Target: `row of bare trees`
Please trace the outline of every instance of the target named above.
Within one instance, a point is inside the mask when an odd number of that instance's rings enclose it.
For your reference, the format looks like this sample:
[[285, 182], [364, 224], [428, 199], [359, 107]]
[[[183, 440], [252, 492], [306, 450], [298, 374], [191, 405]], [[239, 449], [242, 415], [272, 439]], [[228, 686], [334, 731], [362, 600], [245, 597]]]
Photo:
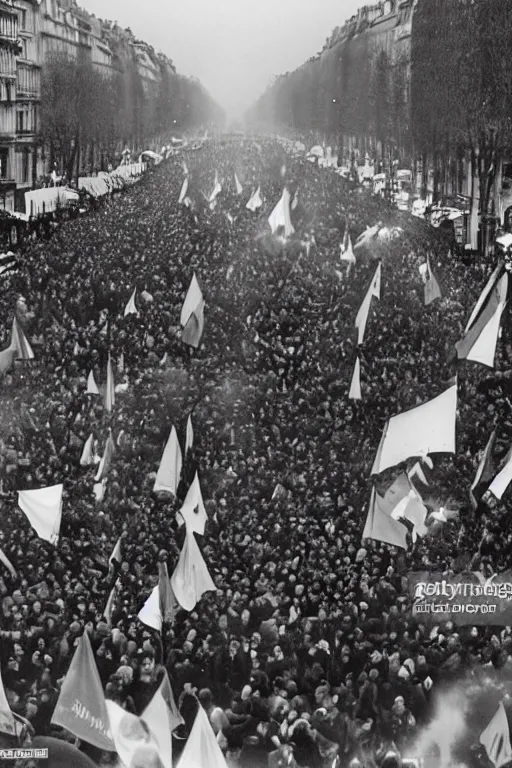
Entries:
[[408, 56], [401, 52], [391, 52], [385, 47], [374, 47], [364, 34], [336, 45], [311, 59], [298, 69], [279, 77], [267, 90], [248, 114], [249, 122], [288, 129], [326, 140], [342, 152], [349, 138], [353, 138], [363, 150], [373, 150], [384, 158], [396, 153], [409, 155], [411, 147], [410, 137]]
[[114, 160], [125, 146], [139, 150], [148, 148], [145, 144], [154, 141], [168, 142], [170, 134], [196, 127], [205, 126], [219, 119], [219, 109], [197, 80], [178, 75], [163, 56], [159, 60], [159, 76], [156, 82], [145, 81], [140, 73], [135, 57], [125, 59], [123, 68], [104, 72], [96, 68], [86, 56], [73, 58], [57, 52], [47, 60], [43, 68], [41, 100], [41, 140], [48, 153], [51, 167], [55, 163], [71, 178], [86, 166], [106, 169], [108, 162]]

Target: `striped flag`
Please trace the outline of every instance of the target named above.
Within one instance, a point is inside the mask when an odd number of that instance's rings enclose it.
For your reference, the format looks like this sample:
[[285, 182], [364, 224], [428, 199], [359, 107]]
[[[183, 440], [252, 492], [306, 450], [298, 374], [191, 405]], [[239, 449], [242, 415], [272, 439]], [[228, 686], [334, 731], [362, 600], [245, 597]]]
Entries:
[[18, 262], [15, 254], [10, 251], [5, 254], [0, 254], [0, 276], [6, 273], [10, 272], [17, 271], [18, 267]]
[[17, 320], [15, 315], [13, 319], [11, 342], [11, 349], [16, 350], [16, 359], [21, 360], [27, 360], [34, 359], [34, 354], [23, 330]]
[[473, 509], [477, 510], [478, 500], [483, 494], [496, 472], [492, 457], [494, 445], [496, 440], [496, 430], [494, 430], [491, 435], [482, 456], [472, 485], [470, 491], [470, 499]]
[[435, 300], [442, 297], [442, 296], [439, 284], [430, 264], [430, 259], [427, 255], [427, 260], [426, 264], [427, 268], [426, 274], [427, 278], [424, 288], [424, 299], [425, 307], [429, 305]]
[[490, 760], [494, 763], [495, 768], [500, 768], [512, 760], [512, 748], [510, 740], [510, 732], [508, 719], [503, 702], [501, 702], [495, 715], [487, 727], [482, 733], [480, 737], [480, 742], [484, 747]]
[[483, 291], [474, 309], [466, 327], [464, 337], [455, 346], [459, 360], [466, 360], [480, 363], [493, 369], [497, 343], [500, 331], [501, 319], [507, 300], [508, 292], [508, 275], [503, 269], [503, 265], [498, 265]]

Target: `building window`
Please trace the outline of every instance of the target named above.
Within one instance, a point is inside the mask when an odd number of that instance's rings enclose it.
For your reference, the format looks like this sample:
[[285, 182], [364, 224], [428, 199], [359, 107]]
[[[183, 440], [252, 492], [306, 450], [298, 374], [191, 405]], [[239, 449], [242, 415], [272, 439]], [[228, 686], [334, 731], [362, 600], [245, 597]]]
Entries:
[[20, 17], [20, 21], [21, 29], [26, 30], [27, 28], [27, 11], [22, 9]]
[[23, 133], [26, 129], [25, 112], [22, 110], [17, 112], [17, 118], [16, 129], [17, 133]]
[[6, 148], [0, 148], [0, 178], [4, 180], [8, 178], [8, 170], [9, 150]]
[[29, 179], [30, 150], [26, 147], [23, 152], [22, 159], [22, 183], [28, 183]]

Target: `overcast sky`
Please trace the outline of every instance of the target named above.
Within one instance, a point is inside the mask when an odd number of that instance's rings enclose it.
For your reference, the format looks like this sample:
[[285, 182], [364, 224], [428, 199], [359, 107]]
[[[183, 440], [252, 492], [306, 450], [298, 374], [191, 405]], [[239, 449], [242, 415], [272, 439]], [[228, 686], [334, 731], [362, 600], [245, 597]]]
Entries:
[[161, 50], [171, 58], [180, 73], [197, 77], [231, 117], [241, 113], [263, 92], [272, 76], [294, 69], [319, 51], [335, 26], [341, 26], [366, 0], [187, 0], [181, 2], [167, 0], [79, 0], [79, 4], [100, 18], [116, 21], [123, 27], [130, 27], [135, 35]]

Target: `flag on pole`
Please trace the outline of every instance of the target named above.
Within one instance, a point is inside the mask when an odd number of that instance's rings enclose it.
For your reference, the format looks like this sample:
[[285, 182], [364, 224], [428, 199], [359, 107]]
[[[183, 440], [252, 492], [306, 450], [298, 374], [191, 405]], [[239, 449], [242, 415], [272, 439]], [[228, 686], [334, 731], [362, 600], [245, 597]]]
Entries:
[[34, 354], [32, 349], [21, 326], [19, 324], [15, 315], [13, 319], [11, 342], [11, 348], [16, 351], [16, 359], [21, 360], [27, 360], [34, 359]]
[[221, 193], [222, 189], [219, 179], [217, 171], [215, 174], [214, 188], [209, 198], [209, 202], [212, 203], [216, 200], [217, 196]]
[[194, 479], [189, 489], [184, 502], [179, 512], [176, 513], [176, 519], [180, 527], [186, 523], [186, 528], [203, 536], [204, 534], [206, 523], [208, 519], [202, 496], [197, 470]]
[[272, 233], [275, 234], [281, 227], [284, 228], [284, 234], [286, 238], [293, 234], [295, 230], [291, 222], [290, 213], [290, 194], [287, 188], [285, 188], [279, 201], [273, 210], [268, 219]]
[[68, 671], [62, 684], [59, 697], [50, 723], [63, 727], [78, 738], [102, 750], [115, 751], [115, 746], [112, 737], [107, 709], [102, 685], [87, 632], [84, 632], [80, 639]]
[[190, 768], [194, 767], [207, 768], [228, 768], [228, 766], [206, 713], [202, 706], [199, 706], [193, 726], [177, 766], [177, 768]]
[[436, 277], [431, 268], [429, 255], [427, 257], [426, 268], [426, 280], [424, 288], [424, 300], [425, 306], [428, 306], [435, 300], [442, 297], [441, 291]]
[[153, 489], [154, 492], [163, 491], [169, 492], [175, 496], [179, 485], [182, 467], [182, 455], [175, 427], [173, 426], [162, 457]]
[[512, 446], [508, 452], [504, 463], [501, 470], [489, 486], [489, 490], [497, 499], [501, 500], [504, 494], [512, 480]]
[[15, 358], [17, 353], [11, 346], [6, 349], [0, 352], [0, 378], [2, 378], [13, 366]]
[[106, 442], [104, 452], [95, 477], [95, 482], [98, 483], [105, 479], [109, 472], [113, 454], [115, 449], [114, 441], [112, 435], [112, 429], [109, 430], [109, 435]]
[[110, 352], [108, 356], [107, 367], [107, 379], [105, 391], [104, 404], [105, 408], [108, 412], [112, 412], [113, 408], [115, 404], [115, 385], [113, 373], [111, 357]]
[[1, 548], [0, 550], [0, 561], [7, 569], [11, 575], [13, 579], [17, 579], [17, 574], [11, 562], [7, 557]]
[[491, 277], [477, 303], [469, 322], [462, 340], [455, 345], [458, 358], [480, 363], [493, 369], [497, 343], [500, 331], [501, 318], [506, 304], [508, 291], [508, 272], [501, 273], [497, 268]]
[[121, 549], [122, 536], [120, 536], [108, 561], [110, 566], [114, 561], [121, 564], [122, 560], [122, 547]]
[[360, 360], [357, 356], [354, 368], [351, 384], [349, 394], [349, 399], [358, 400], [362, 399], [360, 379]]
[[56, 543], [59, 536], [62, 513], [62, 506], [63, 484], [53, 486], [35, 490], [18, 491], [18, 505], [40, 538], [51, 543]]
[[500, 768], [512, 760], [512, 748], [510, 738], [510, 729], [506, 711], [503, 702], [501, 702], [496, 713], [489, 724], [482, 733], [479, 740], [484, 747], [490, 760], [494, 763], [495, 768]]
[[138, 315], [138, 311], [135, 304], [136, 288], [135, 288], [125, 308], [124, 313], [124, 318], [131, 314]]
[[373, 487], [368, 513], [362, 538], [365, 539], [374, 539], [400, 548], [407, 549], [407, 529], [402, 523], [392, 518], [384, 509], [383, 499], [377, 493], [375, 487]]
[[187, 175], [183, 182], [180, 193], [178, 203], [181, 204], [185, 201], [187, 194], [189, 183], [188, 175]]
[[197, 311], [203, 301], [204, 301], [202, 292], [196, 277], [195, 273], [194, 273], [186, 296], [181, 311], [180, 322], [183, 327], [186, 326], [193, 312]]
[[[138, 766], [153, 768], [158, 764], [158, 759], [167, 768], [169, 756], [161, 752], [161, 748], [148, 724], [141, 718], [125, 710], [112, 700], [106, 700], [106, 706], [115, 748], [123, 765], [127, 767]], [[164, 742], [163, 747], [167, 746]]]
[[88, 377], [87, 384], [87, 394], [98, 395], [100, 394], [99, 390], [97, 386], [94, 378], [93, 371], [91, 370]]
[[141, 719], [146, 725], [156, 745], [163, 768], [173, 768], [172, 755], [172, 733], [173, 717], [165, 700], [161, 694], [161, 685], [154, 695], [150, 702], [141, 715]]
[[159, 592], [159, 587], [155, 586], [139, 612], [138, 615], [139, 620], [146, 625], [160, 632], [162, 631], [162, 616], [160, 607]]
[[235, 180], [236, 190], [238, 195], [242, 194], [243, 190], [243, 188], [240, 182], [236, 173], [236, 171], [234, 175]]
[[182, 341], [192, 347], [198, 348], [201, 340], [204, 329], [204, 309], [205, 303], [203, 300], [198, 307], [192, 312], [182, 333]]
[[91, 466], [94, 462], [94, 437], [92, 433], [85, 443], [82, 452], [80, 460], [80, 466]]
[[368, 318], [372, 297], [380, 299], [381, 285], [381, 263], [379, 262], [376, 270], [365, 297], [356, 317], [355, 326], [358, 330], [358, 345], [362, 344], [364, 339], [364, 335]]
[[264, 204], [261, 197], [261, 188], [262, 187], [258, 186], [257, 190], [253, 193], [246, 206], [247, 209], [254, 212]]
[[[184, 723], [183, 717], [182, 717], [176, 704], [173, 692], [167, 671], [164, 668], [164, 675], [162, 681], [158, 690], [169, 711], [169, 723], [170, 731], [172, 732], [180, 725]], [[147, 709], [143, 712], [142, 717], [147, 720], [146, 715]]]
[[455, 441], [457, 398], [457, 387], [456, 384], [431, 401], [393, 417], [389, 420], [384, 430], [374, 463], [371, 474], [379, 474], [386, 469], [397, 465], [409, 458], [428, 455], [434, 453], [455, 453]]
[[194, 438], [194, 434], [191, 416], [190, 414], [187, 421], [186, 430], [185, 457], [189, 451], [193, 448]]
[[192, 611], [205, 592], [217, 590], [209, 573], [192, 530], [187, 527], [185, 542], [178, 563], [171, 579], [171, 585], [176, 599], [181, 607], [188, 611]]
[[16, 735], [15, 719], [8, 702], [5, 691], [0, 670], [0, 733], [12, 735]]
[[470, 499], [473, 509], [476, 509], [478, 505], [478, 500], [483, 494], [496, 472], [493, 460], [493, 451], [496, 439], [496, 430], [493, 430], [485, 448], [479, 463], [475, 477], [470, 490]]
[[120, 582], [117, 580], [109, 595], [103, 614], [107, 624], [110, 628], [112, 625], [112, 616], [114, 611], [115, 605], [115, 600], [117, 592], [117, 584]]
[[167, 624], [172, 624], [178, 607], [171, 585], [168, 573], [167, 564], [164, 562], [158, 562], [159, 576], [158, 593], [160, 613], [162, 619], [162, 623]]

